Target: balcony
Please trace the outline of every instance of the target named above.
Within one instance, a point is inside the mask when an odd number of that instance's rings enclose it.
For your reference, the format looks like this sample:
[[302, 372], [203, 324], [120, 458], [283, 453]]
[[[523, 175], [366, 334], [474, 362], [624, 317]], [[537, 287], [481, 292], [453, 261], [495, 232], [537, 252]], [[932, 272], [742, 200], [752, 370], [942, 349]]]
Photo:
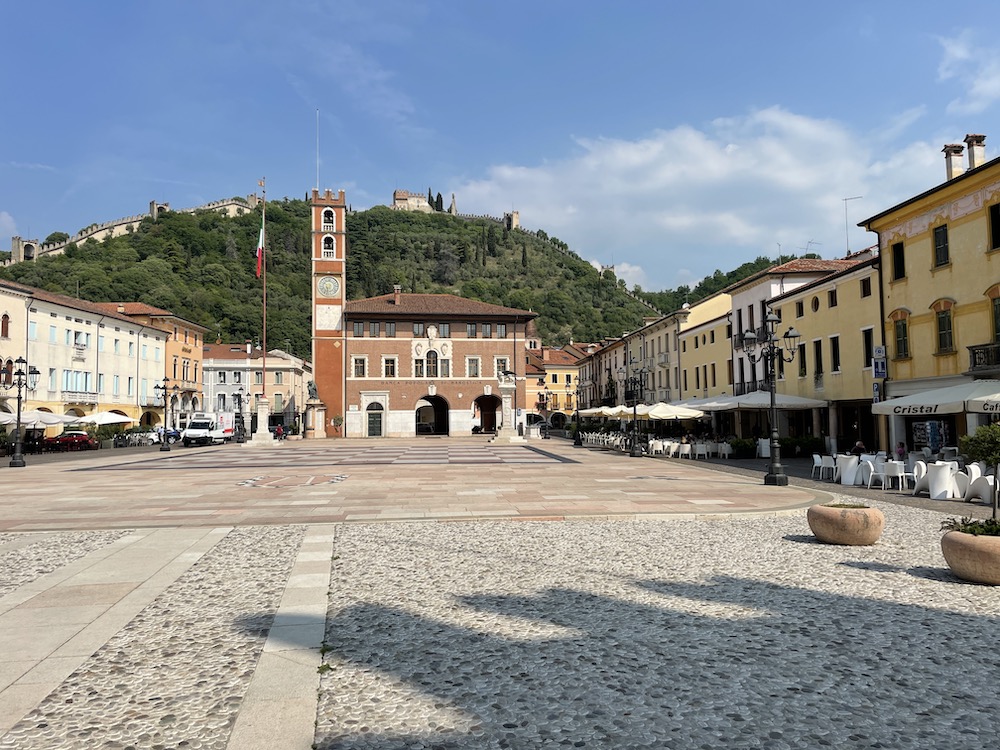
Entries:
[[734, 384], [734, 395], [737, 396], [747, 395], [756, 391], [764, 391], [769, 389], [768, 380], [758, 380], [756, 381], [752, 381]]
[[658, 355], [657, 360], [657, 364], [660, 366], [669, 366], [670, 360], [669, 352], [663, 352]]
[[992, 377], [1000, 377], [1000, 343], [992, 343], [967, 347], [970, 354], [970, 361], [969, 372], [978, 376], [988, 375]]
[[98, 392], [73, 391], [63, 390], [61, 399], [64, 403], [71, 404], [78, 404], [85, 405], [98, 403]]

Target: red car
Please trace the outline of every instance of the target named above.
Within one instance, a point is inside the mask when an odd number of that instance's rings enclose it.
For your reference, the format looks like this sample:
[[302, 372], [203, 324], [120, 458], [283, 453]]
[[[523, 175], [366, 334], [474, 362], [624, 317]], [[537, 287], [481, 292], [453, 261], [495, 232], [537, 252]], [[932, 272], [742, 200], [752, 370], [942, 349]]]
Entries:
[[44, 443], [44, 449], [50, 451], [86, 450], [98, 448], [98, 442], [83, 431], [66, 431], [57, 436], [45, 438]]

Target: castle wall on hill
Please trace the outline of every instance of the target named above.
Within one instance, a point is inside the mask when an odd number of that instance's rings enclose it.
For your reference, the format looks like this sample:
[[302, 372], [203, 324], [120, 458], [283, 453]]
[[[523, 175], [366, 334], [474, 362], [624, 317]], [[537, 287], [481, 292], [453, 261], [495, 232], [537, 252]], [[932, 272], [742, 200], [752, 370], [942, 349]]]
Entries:
[[[35, 239], [24, 239], [19, 236], [11, 237], [11, 257], [1, 265], [9, 265], [19, 262], [35, 260], [42, 256], [62, 254], [68, 245], [74, 243], [79, 244], [90, 239], [100, 241], [125, 234], [146, 218], [151, 218], [155, 221], [160, 213], [173, 210], [168, 203], [158, 203], [151, 200], [149, 213], [126, 217], [98, 224], [94, 224], [81, 230], [64, 242], [44, 244]], [[232, 218], [246, 211], [253, 211], [261, 200], [255, 193], [244, 198], [232, 198], [215, 201], [199, 206], [177, 210], [176, 213], [193, 213], [205, 210], [215, 211]]]

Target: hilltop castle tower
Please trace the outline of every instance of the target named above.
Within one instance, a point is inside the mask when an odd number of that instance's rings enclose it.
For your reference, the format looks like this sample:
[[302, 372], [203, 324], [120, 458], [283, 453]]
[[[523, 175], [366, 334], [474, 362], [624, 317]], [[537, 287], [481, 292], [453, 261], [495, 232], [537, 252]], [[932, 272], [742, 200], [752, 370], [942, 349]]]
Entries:
[[319, 189], [313, 189], [311, 198], [312, 276], [312, 348], [313, 370], [318, 396], [326, 406], [326, 423], [323, 427], [328, 435], [337, 435], [336, 431], [330, 429], [335, 419], [345, 417], [346, 404], [344, 391], [346, 360], [346, 335], [343, 318], [346, 291], [345, 266], [347, 252], [346, 209], [345, 191], [339, 190], [336, 196], [328, 189], [321, 195]]

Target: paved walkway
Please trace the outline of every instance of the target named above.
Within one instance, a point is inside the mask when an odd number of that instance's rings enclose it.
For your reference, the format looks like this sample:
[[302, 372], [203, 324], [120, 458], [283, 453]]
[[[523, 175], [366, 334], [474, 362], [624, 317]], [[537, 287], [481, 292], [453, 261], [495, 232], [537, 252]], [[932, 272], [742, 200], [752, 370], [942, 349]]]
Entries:
[[[0, 470], [0, 748], [262, 748], [541, 747], [543, 735], [497, 744], [507, 712], [461, 705], [473, 683], [443, 700], [452, 707], [446, 721], [435, 711], [435, 688], [419, 689], [422, 673], [456, 684], [430, 644], [450, 638], [428, 630], [428, 663], [399, 652], [394, 659], [412, 662], [406, 675], [363, 666], [372, 658], [344, 648], [343, 636], [379, 635], [384, 624], [448, 591], [453, 592], [403, 628], [421, 628], [462, 607], [456, 598], [475, 590], [485, 597], [602, 576], [628, 561], [615, 586], [657, 564], [657, 575], [697, 576], [729, 564], [750, 570], [783, 532], [792, 552], [812, 557], [790, 530], [804, 528], [803, 509], [840, 488], [795, 477], [788, 488], [763, 487], [756, 465], [631, 458], [554, 440], [497, 448], [477, 439], [427, 439], [413, 441], [289, 443], [263, 449], [232, 445], [219, 448], [117, 451], [34, 459], [25, 468]], [[684, 568], [694, 558], [695, 524], [725, 516], [741, 519], [720, 540], [715, 562], [699, 561], [695, 572]], [[453, 652], [481, 661], [483, 643], [469, 634], [486, 627], [495, 639], [509, 627], [476, 613], [460, 627]], [[646, 746], [637, 739], [602, 745], [587, 720], [564, 729], [563, 737], [595, 747]], [[519, 619], [510, 643], [549, 631]], [[919, 509], [906, 508], [899, 522], [937, 528]], [[375, 700], [397, 678], [412, 684], [406, 691]], [[572, 524], [510, 524], [511, 520], [574, 520]], [[912, 504], [904, 494], [888, 492], [876, 500]], [[908, 544], [906, 536], [884, 548], [898, 557]], [[444, 722], [455, 722], [458, 734], [436, 739]], [[783, 562], [796, 579], [811, 563]], [[733, 537], [743, 540], [739, 553], [721, 551]], [[562, 697], [551, 708], [534, 707], [541, 714], [561, 711]], [[933, 574], [941, 585], [954, 583], [945, 571]], [[417, 579], [434, 589], [415, 597]], [[379, 588], [377, 610], [363, 602]], [[387, 526], [372, 521], [438, 522]], [[401, 576], [398, 587], [381, 589], [387, 580]], [[628, 651], [637, 645], [624, 641], [612, 650]], [[671, 518], [683, 525], [642, 523]], [[670, 565], [657, 562], [668, 545]], [[997, 615], [996, 601], [982, 611]]]

